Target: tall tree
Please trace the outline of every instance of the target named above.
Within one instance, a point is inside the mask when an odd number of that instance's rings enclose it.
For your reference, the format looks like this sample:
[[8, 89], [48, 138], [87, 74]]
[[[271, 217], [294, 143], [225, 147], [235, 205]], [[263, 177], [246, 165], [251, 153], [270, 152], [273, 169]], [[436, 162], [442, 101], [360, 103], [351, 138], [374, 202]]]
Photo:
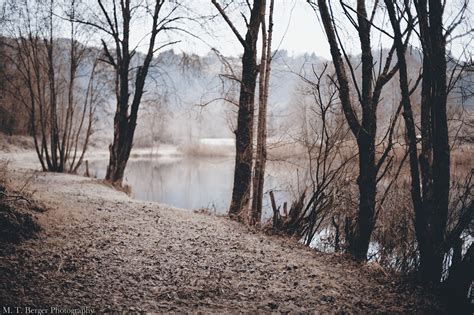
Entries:
[[250, 223], [255, 224], [260, 223], [262, 214], [263, 192], [267, 152], [266, 146], [267, 138], [267, 110], [269, 86], [272, 57], [272, 53], [271, 49], [273, 30], [273, 22], [274, 0], [270, 0], [269, 12], [268, 14], [269, 18], [268, 35], [264, 18], [262, 21], [262, 47], [260, 65], [259, 88], [259, 102], [258, 115], [257, 138], [257, 144], [254, 170], [253, 187], [252, 204], [250, 218]]
[[[94, 27], [111, 38], [113, 43], [110, 47], [106, 40], [102, 40], [104, 55], [104, 61], [113, 67], [115, 76], [116, 109], [114, 119], [114, 135], [113, 142], [109, 147], [110, 156], [105, 179], [114, 183], [121, 184], [133, 144], [133, 140], [138, 116], [138, 112], [144, 91], [145, 83], [154, 54], [161, 48], [176, 43], [172, 41], [157, 47], [157, 34], [171, 30], [181, 30], [172, 24], [183, 18], [175, 15], [181, 4], [172, 1], [160, 0], [135, 3], [131, 0], [117, 0], [109, 1], [97, 0], [100, 21], [81, 21]], [[144, 18], [140, 14], [151, 18], [151, 28], [149, 32], [148, 47], [144, 58], [138, 67], [131, 61], [136, 54], [136, 47], [132, 47], [131, 38], [131, 32], [132, 22], [139, 18]], [[133, 68], [137, 69], [134, 75], [133, 90], [130, 84]]]
[[[443, 23], [444, 5], [441, 0], [424, 0], [414, 1], [419, 28], [418, 32], [423, 56], [423, 71], [421, 97], [421, 144], [420, 153], [417, 147], [416, 130], [411, 102], [408, 92], [408, 78], [405, 52], [407, 47], [402, 43], [403, 35], [400, 26], [401, 17], [397, 15], [399, 4], [393, 0], [384, 0], [386, 5], [394, 35], [400, 72], [400, 85], [403, 105], [407, 139], [410, 151], [411, 196], [415, 213], [415, 227], [420, 256], [420, 274], [423, 281], [437, 283], [441, 280], [443, 272], [443, 263], [446, 252], [456, 244], [465, 228], [469, 226], [474, 218], [474, 209], [472, 200], [462, 207], [462, 212], [454, 229], [447, 230], [450, 187], [450, 152], [447, 111], [447, 96], [452, 85], [448, 84], [447, 77], [446, 41], [454, 26], [459, 24], [463, 17], [463, 11], [458, 12], [459, 19], [445, 29]], [[404, 5], [404, 10], [409, 29], [415, 27], [415, 19], [411, 14], [408, 0], [404, 0], [400, 7]], [[465, 259], [464, 265], [472, 266], [472, 244]], [[474, 276], [469, 272], [463, 276], [469, 284]], [[454, 274], [458, 276], [458, 269], [453, 260]]]
[[265, 17], [266, 0], [254, 0], [252, 7], [247, 1], [250, 11], [250, 18], [246, 23], [247, 29], [245, 38], [241, 35], [221, 5], [215, 0], [210, 0], [214, 5], [226, 22], [243, 47], [244, 51], [242, 58], [242, 73], [240, 81], [240, 88], [239, 105], [237, 123], [237, 129], [235, 130], [236, 140], [236, 152], [234, 176], [232, 198], [229, 211], [229, 216], [242, 218], [243, 215], [247, 213], [250, 198], [252, 179], [253, 151], [253, 133], [254, 123], [255, 93], [259, 68], [257, 61], [257, 41], [261, 23]]
[[[84, 97], [78, 93], [79, 88], [76, 83], [78, 69], [84, 69], [87, 58], [95, 58], [87, 52], [86, 47], [78, 42], [80, 31], [76, 22], [72, 18], [69, 24], [70, 30], [69, 47], [57, 39], [55, 31], [57, 26], [57, 7], [64, 7], [67, 15], [74, 16], [77, 8], [76, 0], [58, 1], [51, 0], [46, 2], [40, 1], [23, 1], [8, 4], [12, 15], [10, 31], [14, 38], [9, 46], [13, 49], [4, 55], [14, 66], [15, 72], [9, 76], [9, 91], [13, 97], [27, 108], [30, 116], [30, 130], [33, 137], [38, 158], [44, 171], [65, 172], [76, 172], [80, 166], [87, 148], [92, 129], [94, 107], [98, 99], [95, 95], [96, 85], [94, 79], [96, 67], [92, 67]], [[67, 69], [67, 74], [60, 71]]]
[[[383, 87], [387, 84], [397, 71], [397, 67], [391, 67], [391, 62], [394, 49], [390, 49], [384, 67], [375, 67], [371, 43], [371, 36], [373, 21], [378, 5], [378, 0], [374, 4], [370, 16], [367, 11], [366, 1], [358, 0], [355, 9], [341, 1], [341, 6], [349, 20], [357, 31], [361, 52], [361, 90], [353, 67], [337, 31], [331, 5], [325, 0], [318, 0], [317, 2], [322, 23], [326, 33], [335, 70], [338, 84], [339, 96], [344, 114], [351, 131], [357, 141], [359, 160], [359, 176], [357, 182], [359, 190], [359, 206], [356, 225], [351, 233], [346, 236], [349, 245], [347, 251], [359, 260], [365, 260], [375, 223], [375, 216], [378, 175], [387, 156], [387, 149], [378, 161], [376, 157], [377, 109]], [[349, 69], [352, 80], [352, 87], [346, 70]], [[382, 69], [374, 79], [377, 68]], [[357, 98], [353, 97], [353, 88], [357, 94]], [[315, 2], [307, 1], [316, 8]], [[355, 108], [358, 100], [359, 108]], [[351, 14], [351, 13], [356, 14], [356, 19]]]

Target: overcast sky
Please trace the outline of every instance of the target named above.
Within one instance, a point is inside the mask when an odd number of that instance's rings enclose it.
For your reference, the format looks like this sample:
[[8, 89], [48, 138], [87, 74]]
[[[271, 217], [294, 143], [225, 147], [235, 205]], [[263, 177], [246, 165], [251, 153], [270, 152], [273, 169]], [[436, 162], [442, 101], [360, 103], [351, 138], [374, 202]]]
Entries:
[[[316, 14], [306, 2], [301, 0], [275, 0], [274, 23], [273, 48], [285, 49], [291, 54], [315, 53], [319, 56], [329, 58], [329, 48], [325, 36], [318, 21]], [[242, 48], [236, 38], [220, 16], [216, 16], [211, 27], [215, 38], [206, 34], [201, 32], [202, 39], [208, 44], [218, 49], [225, 55], [238, 55], [242, 53]], [[209, 46], [197, 40], [188, 40], [177, 46], [181, 49], [188, 51], [194, 51], [201, 55], [206, 54], [209, 50]], [[210, 12], [210, 14], [217, 14], [215, 7], [211, 4], [209, 0], [198, 0], [199, 6], [199, 10]], [[232, 16], [234, 24], [242, 26], [242, 18], [235, 13]], [[245, 35], [245, 30], [241, 27], [239, 27], [243, 36]]]
[[[291, 55], [309, 53], [313, 53], [330, 60], [330, 51], [323, 28], [316, 14], [306, 0], [275, 0], [273, 49], [277, 48], [287, 50]], [[186, 39], [175, 47], [186, 52], [194, 52], [200, 55], [205, 55], [209, 50], [211, 46], [216, 48], [226, 55], [241, 55], [242, 47], [225, 22], [217, 13], [216, 8], [212, 5], [210, 0], [198, 0], [191, 3], [200, 14], [217, 15], [208, 26], [208, 30], [213, 36], [205, 33], [197, 27], [193, 29], [199, 36], [201, 40]], [[335, 14], [338, 18], [337, 24], [340, 34], [348, 53], [359, 54], [359, 46], [357, 34], [353, 27], [343, 15], [337, 1], [333, 1]], [[374, 49], [391, 45], [391, 39], [373, 28], [372, 43]], [[445, 24], [449, 24], [458, 12], [460, 0], [451, 0], [446, 3]], [[242, 17], [239, 11], [233, 11], [230, 16], [233, 22], [241, 31], [242, 36], [246, 35]], [[391, 33], [389, 22], [385, 14], [377, 14], [375, 24]], [[468, 20], [473, 20], [474, 5], [472, 0], [467, 11]], [[459, 57], [462, 45], [452, 47], [453, 53]], [[460, 25], [457, 31], [462, 32], [467, 28], [473, 28], [468, 25]], [[472, 52], [472, 35], [463, 39], [463, 43], [471, 41], [470, 47]], [[353, 2], [350, 0], [346, 0], [347, 4]], [[370, 4], [367, 10], [371, 10]]]
[[[291, 55], [314, 53], [318, 56], [330, 59], [330, 53], [325, 33], [317, 15], [306, 0], [275, 0], [273, 49], [284, 49]], [[203, 24], [188, 22], [180, 25], [195, 36], [178, 36], [171, 34], [169, 38], [159, 36], [157, 46], [180, 39], [180, 43], [173, 45], [173, 50], [206, 55], [211, 48], [216, 48], [223, 54], [229, 56], [237, 56], [242, 54], [242, 47], [228, 26], [212, 4], [210, 0], [182, 0], [190, 10], [180, 13], [184, 16], [193, 15]], [[355, 54], [359, 53], [359, 45], [356, 31], [341, 12], [339, 1], [332, 1], [336, 23], [345, 48], [348, 53]], [[138, 50], [147, 51], [147, 42], [146, 36], [150, 30], [150, 19], [149, 18], [135, 18], [131, 28], [131, 42], [132, 46], [139, 44]], [[226, 8], [227, 13], [244, 38], [245, 34], [244, 20], [240, 14], [242, 10], [248, 17], [248, 11], [245, 7], [237, 6]], [[391, 43], [391, 38], [372, 28], [372, 47], [376, 49], [381, 47], [388, 47]], [[446, 4], [445, 24], [449, 24], [459, 11], [459, 4], [463, 0], [449, 0]], [[104, 33], [93, 29], [92, 33], [87, 33], [86, 40], [88, 44], [100, 45], [99, 39], [107, 39]], [[391, 34], [389, 23], [385, 14], [377, 14], [374, 23]], [[56, 36], [68, 36], [68, 27], [59, 19], [55, 32]], [[87, 13], [94, 15], [99, 19], [103, 19], [100, 10], [96, 7]], [[467, 12], [468, 17], [472, 22], [474, 9], [474, 1], [471, 2]], [[459, 57], [461, 51], [460, 46], [453, 47], [454, 55]], [[461, 25], [458, 29], [462, 32], [473, 27], [469, 25]], [[462, 39], [464, 45], [469, 39], [472, 43], [473, 39], [472, 34]], [[82, 0], [85, 5], [95, 3], [95, 0]], [[372, 9], [372, 1], [368, 1], [368, 10]], [[228, 3], [230, 0], [219, 0], [220, 3]], [[242, 0], [235, 0], [234, 3], [246, 3]], [[345, 0], [346, 3], [353, 4], [354, 0]], [[60, 7], [57, 14], [61, 15]], [[110, 1], [103, 2], [110, 5]], [[173, 6], [171, 0], [168, 5]], [[0, 0], [1, 4], [6, 0]], [[383, 12], [380, 8], [377, 12]]]

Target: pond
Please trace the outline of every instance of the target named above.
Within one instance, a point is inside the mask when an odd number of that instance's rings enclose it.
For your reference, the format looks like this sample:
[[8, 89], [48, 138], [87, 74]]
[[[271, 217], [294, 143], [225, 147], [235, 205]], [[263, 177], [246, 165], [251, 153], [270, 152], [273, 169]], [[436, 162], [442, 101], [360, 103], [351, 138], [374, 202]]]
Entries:
[[[204, 157], [164, 156], [152, 157], [130, 159], [126, 169], [124, 183], [131, 187], [133, 197], [140, 200], [158, 202], [185, 209], [194, 210], [205, 208], [222, 215], [227, 212], [230, 202], [232, 190], [234, 166], [234, 157]], [[291, 202], [291, 182], [296, 180], [296, 168], [288, 163], [276, 162], [268, 162], [266, 174], [263, 217], [268, 220], [272, 215], [268, 191], [273, 190], [279, 206], [285, 201]], [[108, 160], [97, 160], [89, 163], [90, 174], [100, 178], [104, 178]]]

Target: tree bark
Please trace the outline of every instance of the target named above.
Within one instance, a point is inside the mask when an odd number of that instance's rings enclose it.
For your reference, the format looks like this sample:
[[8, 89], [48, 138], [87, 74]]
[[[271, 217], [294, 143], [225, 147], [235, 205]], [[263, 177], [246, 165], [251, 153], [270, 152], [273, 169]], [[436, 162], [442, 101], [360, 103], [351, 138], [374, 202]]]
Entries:
[[453, 265], [453, 266], [450, 270], [448, 278], [444, 284], [444, 288], [447, 294], [452, 309], [457, 309], [461, 311], [467, 311], [471, 308], [470, 312], [472, 313], [472, 306], [467, 296], [470, 288], [474, 280], [474, 244], [471, 244], [463, 258], [459, 263]]
[[376, 186], [375, 150], [375, 135], [371, 134], [366, 134], [362, 131], [357, 141], [359, 149], [359, 176], [357, 182], [359, 189], [359, 210], [354, 237], [349, 241], [348, 252], [353, 255], [356, 259], [361, 261], [366, 259], [368, 249], [372, 232], [375, 224], [375, 208]]
[[261, 221], [263, 198], [264, 181], [266, 164], [267, 152], [266, 144], [267, 138], [267, 111], [269, 84], [271, 68], [272, 54], [271, 49], [273, 26], [273, 18], [274, 0], [270, 0], [269, 19], [268, 37], [264, 17], [262, 20], [262, 55], [260, 65], [259, 94], [259, 107], [258, 116], [257, 139], [257, 149], [255, 161], [253, 185], [252, 208], [251, 207], [250, 224], [252, 225], [259, 224]]
[[413, 205], [415, 213], [415, 227], [420, 255], [420, 274], [423, 282], [439, 283], [443, 270], [444, 248], [447, 218], [449, 204], [450, 156], [448, 131], [446, 111], [447, 93], [446, 76], [446, 43], [443, 32], [443, 6], [440, 0], [430, 0], [428, 4], [426, 0], [415, 1], [419, 24], [419, 31], [423, 54], [423, 71], [421, 97], [421, 153], [417, 158], [416, 133], [409, 93], [407, 69], [405, 54], [405, 47], [402, 43], [402, 35], [393, 2], [389, 0], [385, 0], [394, 34], [400, 71], [400, 84], [410, 157], [411, 191]]
[[103, 43], [106, 56], [115, 69], [116, 75], [116, 87], [117, 103], [116, 112], [114, 118], [114, 135], [113, 142], [109, 147], [110, 156], [106, 174], [106, 180], [118, 184], [122, 184], [125, 170], [133, 144], [134, 133], [136, 127], [139, 108], [144, 91], [144, 87], [150, 64], [154, 55], [156, 38], [159, 32], [166, 29], [165, 26], [171, 20], [163, 22], [163, 25], [159, 26], [159, 14], [164, 3], [163, 0], [155, 2], [153, 12], [152, 28], [149, 43], [148, 50], [142, 65], [138, 67], [136, 77], [134, 84], [134, 92], [132, 101], [130, 105], [129, 77], [130, 75], [130, 63], [133, 56], [134, 52], [130, 51], [129, 43], [130, 35], [130, 24], [132, 17], [132, 12], [133, 8], [130, 7], [130, 0], [122, 1], [120, 7], [122, 18], [122, 38], [114, 31], [120, 26], [114, 25], [112, 21], [117, 21], [116, 17], [111, 19], [106, 9], [99, 0], [99, 4], [113, 35], [117, 51], [116, 60], [111, 54], [104, 41]]
[[[362, 89], [360, 97], [360, 104], [362, 108], [362, 118], [360, 123], [355, 113], [350, 94], [349, 80], [347, 76], [343, 59], [340, 50], [333, 20], [325, 0], [318, 0], [319, 9], [322, 22], [325, 29], [339, 85], [338, 89], [343, 111], [349, 126], [357, 141], [359, 154], [359, 175], [357, 183], [359, 188], [359, 209], [355, 229], [348, 240], [349, 244], [348, 250], [357, 260], [365, 260], [375, 222], [375, 206], [377, 175], [377, 168], [375, 160], [375, 140], [377, 124], [376, 114], [378, 98], [373, 94], [379, 95], [380, 90], [373, 92], [373, 60], [370, 39], [370, 30], [371, 26], [367, 16], [365, 1], [361, 0], [357, 1], [358, 32], [362, 53], [361, 59], [362, 63]], [[378, 88], [382, 88], [384, 81]]]
[[249, 23], [248, 23], [245, 39], [243, 39], [222, 8], [216, 0], [210, 0], [214, 5], [222, 16], [244, 48], [244, 52], [242, 58], [242, 74], [240, 88], [239, 105], [237, 123], [237, 129], [235, 130], [236, 140], [236, 152], [234, 174], [232, 197], [229, 209], [229, 216], [241, 219], [247, 214], [250, 198], [252, 179], [253, 151], [254, 104], [255, 102], [255, 92], [259, 68], [257, 64], [257, 41], [261, 23], [265, 16], [266, 0], [254, 0]]

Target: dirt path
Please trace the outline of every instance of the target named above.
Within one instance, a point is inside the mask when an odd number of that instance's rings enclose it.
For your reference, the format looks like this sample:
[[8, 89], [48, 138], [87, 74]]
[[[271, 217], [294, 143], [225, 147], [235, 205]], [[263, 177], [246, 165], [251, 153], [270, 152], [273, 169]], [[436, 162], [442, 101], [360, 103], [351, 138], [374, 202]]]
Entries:
[[[432, 297], [415, 288], [387, 276], [381, 271], [369, 266], [359, 266], [347, 260], [344, 256], [316, 253], [291, 240], [252, 232], [242, 225], [224, 218], [189, 212], [154, 203], [134, 201], [123, 193], [115, 191], [96, 180], [70, 175], [35, 173], [30, 189], [36, 191], [35, 196], [50, 208], [47, 212], [36, 214], [43, 229], [39, 236], [20, 245], [14, 253], [0, 254], [0, 305], [72, 308], [88, 308], [97, 311], [120, 311], [189, 312], [193, 311], [216, 312], [336, 312], [340, 311], [361, 313], [386, 312], [428, 312], [436, 308]], [[11, 173], [14, 182], [31, 175], [33, 170], [16, 170]]]

